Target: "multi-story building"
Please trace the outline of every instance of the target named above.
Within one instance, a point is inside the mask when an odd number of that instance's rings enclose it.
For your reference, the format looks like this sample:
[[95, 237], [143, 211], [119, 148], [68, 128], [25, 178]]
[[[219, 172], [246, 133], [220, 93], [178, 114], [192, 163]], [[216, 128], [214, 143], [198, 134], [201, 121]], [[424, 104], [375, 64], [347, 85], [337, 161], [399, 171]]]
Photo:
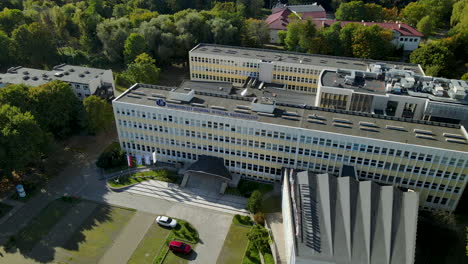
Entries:
[[455, 80], [419, 75], [411, 71], [391, 69], [376, 63], [369, 72], [351, 70], [323, 71], [320, 76], [315, 106], [345, 110], [379, 114], [389, 116], [445, 122], [458, 123], [468, 121], [468, 81]]
[[0, 74], [0, 88], [10, 84], [24, 84], [32, 86], [38, 86], [49, 82], [53, 80], [58, 80], [69, 83], [77, 97], [81, 100], [91, 95], [97, 95], [109, 98], [113, 96], [113, 92], [115, 87], [112, 70], [108, 70], [71, 65], [61, 64], [54, 67], [51, 71], [21, 67], [13, 67], [7, 70], [6, 74]]
[[[189, 52], [190, 72], [191, 80], [222, 82], [228, 82], [238, 86], [246, 85], [249, 80], [253, 79], [260, 83], [271, 83], [283, 85], [283, 89], [312, 94], [316, 94], [319, 77], [322, 70], [328, 70], [347, 69], [363, 71], [369, 71], [372, 64], [378, 61], [360, 59], [280, 51], [274, 50], [245, 48], [205, 44], [199, 44]], [[420, 75], [424, 75], [423, 71], [419, 65], [397, 62], [378, 62], [383, 63], [392, 68], [410, 70]]]
[[199, 155], [221, 156], [230, 172], [248, 178], [269, 181], [279, 181], [283, 168], [289, 168], [334, 174], [338, 173], [342, 165], [351, 165], [356, 167], [358, 178], [413, 189], [420, 193], [420, 205], [424, 208], [438, 208], [450, 211], [455, 209], [468, 180], [468, 157], [467, 132], [463, 126], [420, 120], [414, 120], [315, 107], [305, 104], [307, 95], [296, 93], [265, 84], [259, 89], [230, 87], [208, 82], [205, 87], [200, 84], [191, 90], [190, 83], [178, 88], [136, 84], [114, 100], [113, 105], [120, 143], [127, 153], [140, 156], [155, 154], [159, 160], [189, 164], [195, 161]]
[[351, 177], [337, 177], [325, 174], [317, 175], [306, 171], [289, 173], [285, 171], [282, 194], [282, 209], [285, 249], [285, 263], [291, 264], [414, 264], [415, 256], [416, 236], [418, 212], [418, 193], [411, 191], [403, 191], [392, 186], [382, 186], [370, 181], [358, 181]]

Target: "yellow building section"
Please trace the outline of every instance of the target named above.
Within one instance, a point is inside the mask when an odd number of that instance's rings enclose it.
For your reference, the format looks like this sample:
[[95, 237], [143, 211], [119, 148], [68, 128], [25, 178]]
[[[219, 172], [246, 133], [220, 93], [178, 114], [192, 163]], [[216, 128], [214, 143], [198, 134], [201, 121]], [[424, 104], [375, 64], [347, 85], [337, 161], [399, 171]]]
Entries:
[[260, 70], [257, 68], [246, 67], [240, 66], [235, 66], [218, 64], [208, 63], [196, 62], [192, 62], [191, 65], [198, 66], [200, 66], [210, 68], [221, 68], [225, 69], [243, 71], [257, 72]]

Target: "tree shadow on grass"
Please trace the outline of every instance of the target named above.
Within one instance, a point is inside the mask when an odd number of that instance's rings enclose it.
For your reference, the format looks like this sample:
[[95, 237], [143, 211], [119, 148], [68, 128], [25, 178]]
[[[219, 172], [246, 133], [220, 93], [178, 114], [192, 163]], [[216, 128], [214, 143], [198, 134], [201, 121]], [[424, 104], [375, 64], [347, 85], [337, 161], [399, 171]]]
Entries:
[[[52, 202], [45, 208], [21, 230], [6, 243], [5, 247], [5, 251], [9, 253], [19, 253], [28, 259], [32, 259], [37, 262], [44, 263], [48, 263], [54, 261], [59, 261], [57, 251], [64, 251], [66, 255], [73, 255], [81, 250], [80, 246], [101, 234], [92, 234], [92, 231], [98, 228], [105, 223], [113, 220], [114, 214], [111, 207], [107, 205], [100, 205], [96, 203], [87, 201], [64, 201], [59, 199]], [[121, 229], [117, 229], [114, 233], [104, 234], [112, 241], [118, 234]], [[97, 249], [96, 255], [104, 254], [109, 243], [101, 245], [104, 250]], [[78, 262], [73, 261], [70, 263], [87, 263], [80, 260], [76, 259]]]

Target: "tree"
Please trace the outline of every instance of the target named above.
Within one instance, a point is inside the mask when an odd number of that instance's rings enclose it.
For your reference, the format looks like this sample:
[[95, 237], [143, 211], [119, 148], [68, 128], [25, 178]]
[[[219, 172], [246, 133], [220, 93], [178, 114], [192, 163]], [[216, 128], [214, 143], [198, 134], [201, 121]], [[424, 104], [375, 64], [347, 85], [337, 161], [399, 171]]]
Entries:
[[260, 225], [254, 225], [251, 229], [247, 235], [247, 236], [249, 240], [262, 254], [270, 251], [270, 239], [269, 234], [267, 229]]
[[248, 199], [247, 202], [247, 209], [252, 213], [257, 213], [260, 209], [261, 208], [262, 196], [261, 192], [257, 190], [255, 190]]
[[439, 28], [450, 21], [450, 17], [452, 12], [452, 6], [455, 0], [419, 0], [416, 2], [410, 3], [402, 10], [403, 17], [406, 22], [412, 26], [416, 26], [420, 20], [426, 16], [429, 16], [432, 20], [433, 24], [435, 28]]
[[352, 1], [347, 3], [341, 3], [335, 14], [337, 20], [348, 21], [359, 21], [363, 20], [368, 21], [378, 21], [382, 20], [383, 9], [382, 6], [372, 3], [365, 4], [361, 1]]
[[31, 103], [29, 99], [29, 88], [31, 87], [21, 84], [15, 85], [9, 85], [4, 88], [0, 89], [0, 105], [7, 104], [19, 108], [21, 112], [26, 112], [30, 111]]
[[97, 27], [97, 35], [99, 39], [103, 45], [103, 51], [105, 56], [112, 62], [121, 62], [123, 57], [123, 53], [125, 40], [129, 37], [131, 29], [131, 24], [129, 18], [122, 18], [118, 19], [110, 19], [102, 21]]
[[403, 16], [405, 22], [412, 26], [416, 26], [419, 21], [429, 13], [427, 9], [426, 5], [422, 4], [419, 2], [415, 2], [408, 4], [402, 11]]
[[128, 69], [121, 74], [121, 75], [128, 84], [141, 83], [152, 84], [156, 84], [159, 78], [160, 69], [156, 67], [155, 62], [156, 62], [151, 56], [146, 53], [142, 53], [135, 59], [134, 63], [128, 65]]
[[9, 34], [16, 28], [20, 25], [24, 24], [25, 22], [25, 17], [22, 12], [21, 10], [15, 9], [11, 9], [5, 8], [0, 13], [0, 30], [2, 30], [8, 34]]
[[412, 52], [410, 56], [410, 62], [413, 63], [420, 64], [425, 70], [427, 75], [434, 76], [450, 76], [450, 67], [455, 64], [455, 57], [453, 53], [450, 49], [445, 43], [438, 41], [433, 41], [420, 47]]
[[315, 38], [316, 34], [315, 24], [310, 20], [296, 20], [288, 24], [286, 37], [284, 41], [287, 49], [293, 51], [306, 52], [310, 52], [313, 48], [314, 43], [313, 40]]
[[126, 63], [133, 62], [138, 55], [143, 53], [146, 52], [147, 48], [146, 41], [142, 35], [140, 34], [135, 33], [131, 33], [129, 37], [126, 40], [124, 46], [124, 56]]
[[0, 63], [3, 67], [11, 65], [13, 65], [15, 61], [14, 52], [14, 43], [7, 35], [7, 34], [2, 31], [0, 31], [0, 51], [1, 49], [0, 56]]
[[11, 172], [21, 170], [31, 163], [40, 159], [41, 154], [46, 148], [48, 140], [47, 136], [37, 123], [33, 115], [29, 112], [21, 112], [19, 108], [6, 104], [0, 105], [0, 168], [6, 172], [8, 176]]
[[100, 167], [105, 169], [110, 168], [122, 166], [126, 164], [126, 158], [125, 153], [121, 148], [118, 142], [113, 142], [101, 153], [96, 162], [96, 166]]
[[238, 32], [238, 28], [233, 26], [228, 20], [221, 18], [215, 18], [207, 22], [210, 24], [212, 35], [213, 33], [213, 42], [216, 44], [222, 44], [227, 45], [232, 44], [230, 45], [237, 43]]
[[392, 49], [392, 45], [390, 41], [392, 40], [393, 33], [380, 27], [376, 25], [370, 26], [362, 26], [360, 24], [356, 31], [354, 31], [352, 38], [352, 46], [353, 56], [359, 58], [382, 59], [386, 58], [390, 54]]
[[82, 105], [74, 93], [70, 85], [70, 84], [59, 81], [53, 81], [43, 85], [29, 89], [29, 97], [31, 101], [31, 111], [41, 126], [44, 130], [52, 133], [57, 136], [64, 136], [70, 134], [74, 128], [81, 126], [80, 122], [83, 114], [82, 109]]
[[38, 23], [32, 23], [28, 25], [22, 25], [13, 31], [12, 38], [16, 44], [17, 54], [21, 62], [34, 66], [50, 65], [54, 64], [57, 57], [55, 43], [52, 42], [53, 37], [49, 30], [48, 30], [42, 25]]
[[426, 36], [432, 35], [431, 34], [433, 30], [433, 22], [430, 16], [424, 16], [417, 24], [417, 30]]
[[243, 28], [242, 37], [242, 44], [246, 46], [255, 47], [260, 47], [269, 42], [269, 28], [267, 24], [263, 21], [250, 18], [250, 19], [245, 20]]
[[241, 5], [245, 6], [246, 15], [249, 17], [258, 17], [261, 12], [261, 8], [262, 9], [264, 5], [264, 1], [262, 0], [237, 0], [237, 5]]
[[452, 27], [451, 32], [454, 33], [460, 33], [467, 32], [468, 34], [468, 0], [460, 0], [453, 5], [453, 9], [450, 22], [451, 22]]
[[86, 118], [87, 122], [88, 130], [93, 133], [97, 133], [110, 127], [112, 123], [114, 118], [113, 113], [112, 106], [103, 99], [95, 95], [91, 95], [83, 100], [84, 109], [86, 113]]

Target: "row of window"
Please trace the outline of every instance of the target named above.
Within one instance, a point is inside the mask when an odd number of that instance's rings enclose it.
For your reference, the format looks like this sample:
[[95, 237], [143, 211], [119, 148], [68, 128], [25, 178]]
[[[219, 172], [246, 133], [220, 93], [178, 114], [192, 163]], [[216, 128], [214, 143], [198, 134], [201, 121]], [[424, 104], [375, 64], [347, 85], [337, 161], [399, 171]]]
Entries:
[[[209, 128], [233, 132], [237, 132], [246, 135], [252, 135], [277, 139], [296, 142], [299, 138], [300, 143], [310, 144], [334, 148], [343, 149], [382, 155], [400, 157], [413, 160], [424, 161], [436, 163], [440, 162], [440, 164], [461, 167], [465, 167], [465, 160], [461, 159], [442, 157], [435, 155], [406, 151], [383, 147], [354, 143], [301, 135], [300, 138], [293, 134], [262, 129], [257, 129], [238, 126], [232, 126], [227, 123], [180, 118], [171, 115], [153, 114], [152, 115], [153, 119], [178, 124], [184, 124], [190, 126]], [[218, 137], [218, 135], [215, 135], [193, 131], [187, 132], [183, 129], [171, 128], [164, 126], [158, 126], [144, 123], [127, 121], [118, 119], [118, 124], [122, 126], [142, 129], [147, 130], [151, 130], [184, 136], [191, 134], [197, 133], [196, 137], [207, 139]], [[144, 118], [150, 117], [149, 113], [140, 113], [142, 112], [127, 109], [126, 114]], [[125, 113], [117, 109], [117, 114]], [[221, 140], [224, 140], [224, 137], [220, 136]]]
[[[215, 136], [208, 134], [208, 137], [203, 138], [203, 133], [185, 130], [185, 134], [179, 136], [192, 137], [211, 141], [224, 142], [234, 144], [241, 146], [248, 146], [252, 148], [259, 148], [282, 153], [288, 153], [295, 154], [297, 149], [298, 154], [301, 155], [328, 160], [339, 161], [347, 164], [349, 163], [359, 165], [370, 166], [382, 169], [418, 174], [426, 175], [430, 176], [457, 179], [458, 175], [450, 171], [439, 170], [424, 168], [418, 166], [406, 165], [369, 159], [358, 157], [313, 150], [280, 145], [231, 137]], [[125, 138], [148, 141], [161, 144], [168, 144], [180, 147], [207, 150], [211, 152], [222, 153], [246, 158], [250, 158], [263, 161], [294, 165], [296, 160], [261, 154], [209, 145], [198, 145], [192, 142], [183, 142], [173, 139], [155, 137], [146, 135], [135, 134], [133, 138], [133, 133], [125, 131], [121, 131], [121, 137]], [[466, 175], [460, 175], [460, 179], [463, 181]], [[302, 167], [302, 162], [298, 160], [298, 165]], [[140, 150], [138, 143], [136, 149]]]
[[245, 81], [245, 79], [241, 78], [234, 78], [223, 76], [210, 75], [194, 73], [192, 75], [192, 79], [199, 79], [216, 81], [234, 83], [244, 83]]
[[247, 76], [245, 77], [251, 76], [258, 77], [258, 73], [256, 70], [255, 72], [251, 71], [238, 70], [222, 68], [215, 68], [200, 66], [192, 66], [191, 69], [191, 71], [207, 72], [207, 74], [214, 73], [218, 73], [227, 74], [236, 75]]
[[400, 41], [411, 42], [417, 42], [420, 40], [417, 38], [412, 38], [404, 37], [400, 37]]
[[273, 79], [275, 80], [288, 81], [297, 82], [308, 83], [317, 84], [317, 79], [313, 78], [308, 78], [300, 77], [285, 75], [273, 74]]
[[193, 62], [199, 62], [208, 63], [225, 65], [232, 66], [238, 66], [238, 64], [232, 60], [222, 59], [217, 58], [217, 59], [208, 58], [202, 57], [192, 56], [190, 60]]
[[273, 68], [274, 71], [290, 72], [295, 73], [309, 74], [318, 76], [320, 74], [321, 70], [317, 70], [313, 69], [305, 68], [292, 67], [279, 65], [275, 65]]

